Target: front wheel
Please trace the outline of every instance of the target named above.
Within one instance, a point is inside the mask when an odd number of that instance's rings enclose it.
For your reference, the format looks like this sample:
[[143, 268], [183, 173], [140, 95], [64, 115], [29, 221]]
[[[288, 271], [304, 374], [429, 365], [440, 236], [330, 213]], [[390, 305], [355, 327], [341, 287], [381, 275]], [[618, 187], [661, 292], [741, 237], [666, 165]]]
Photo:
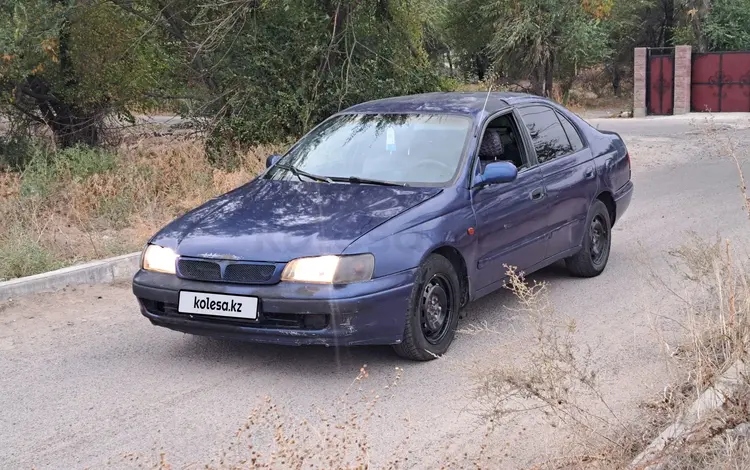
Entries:
[[601, 200], [596, 200], [590, 210], [587, 218], [582, 250], [575, 255], [565, 260], [567, 268], [574, 276], [583, 277], [595, 277], [603, 272], [607, 264], [611, 247], [611, 222], [609, 212], [605, 204]]
[[442, 256], [435, 254], [429, 256], [421, 266], [412, 292], [409, 310], [406, 319], [402, 343], [394, 346], [396, 353], [405, 358], [417, 361], [425, 361], [435, 359], [447, 351], [454, 338], [459, 318], [460, 296], [460, 285], [458, 277], [450, 261]]

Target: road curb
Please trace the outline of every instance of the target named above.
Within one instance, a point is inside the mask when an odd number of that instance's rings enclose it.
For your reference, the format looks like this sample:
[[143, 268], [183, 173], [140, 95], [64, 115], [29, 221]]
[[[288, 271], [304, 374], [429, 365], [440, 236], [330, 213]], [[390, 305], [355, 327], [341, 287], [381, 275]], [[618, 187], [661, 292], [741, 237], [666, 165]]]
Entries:
[[712, 386], [705, 390], [685, 413], [685, 414], [668, 427], [646, 447], [647, 448], [631, 462], [629, 470], [661, 470], [666, 463], [659, 460], [659, 454], [670, 444], [685, 437], [700, 421], [703, 416], [723, 406], [727, 399], [750, 373], [750, 364], [742, 359], [738, 359]]
[[132, 277], [139, 268], [141, 252], [129, 254], [73, 266], [31, 276], [0, 282], [0, 302], [19, 296], [37, 293], [55, 291], [71, 285], [112, 283], [116, 280]]

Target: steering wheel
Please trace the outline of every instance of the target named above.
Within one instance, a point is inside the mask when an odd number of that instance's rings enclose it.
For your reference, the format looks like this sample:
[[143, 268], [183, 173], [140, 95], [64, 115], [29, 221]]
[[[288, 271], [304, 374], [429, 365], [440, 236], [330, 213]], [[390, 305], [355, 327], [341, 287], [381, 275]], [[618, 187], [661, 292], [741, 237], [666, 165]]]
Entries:
[[442, 162], [435, 160], [423, 159], [418, 161], [413, 165], [411, 166], [416, 167], [418, 167], [424, 165], [439, 166], [445, 169], [448, 174], [452, 173], [452, 170], [450, 166]]

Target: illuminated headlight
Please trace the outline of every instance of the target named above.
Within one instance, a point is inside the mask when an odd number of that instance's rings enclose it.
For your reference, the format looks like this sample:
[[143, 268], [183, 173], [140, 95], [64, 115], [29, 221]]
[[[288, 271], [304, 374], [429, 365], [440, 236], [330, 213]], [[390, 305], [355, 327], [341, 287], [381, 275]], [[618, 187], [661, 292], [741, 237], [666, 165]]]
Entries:
[[370, 254], [348, 256], [326, 256], [295, 259], [287, 264], [282, 274], [282, 281], [300, 282], [326, 284], [347, 284], [371, 280], [374, 269], [374, 256]]
[[142, 268], [147, 271], [157, 272], [171, 274], [176, 274], [176, 265], [177, 255], [174, 250], [156, 245], [148, 245], [144, 251], [142, 258]]

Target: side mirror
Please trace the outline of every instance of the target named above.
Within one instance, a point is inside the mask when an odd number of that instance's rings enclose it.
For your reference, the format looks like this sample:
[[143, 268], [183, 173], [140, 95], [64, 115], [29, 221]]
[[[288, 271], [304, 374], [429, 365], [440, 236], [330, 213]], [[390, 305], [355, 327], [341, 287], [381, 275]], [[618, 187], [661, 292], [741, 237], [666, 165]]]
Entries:
[[266, 164], [266, 168], [269, 168], [276, 164], [281, 158], [283, 156], [276, 154], [274, 154], [267, 157]]
[[517, 177], [518, 173], [518, 169], [512, 162], [504, 161], [499, 161], [497, 162], [489, 163], [485, 168], [483, 173], [479, 176], [475, 182], [474, 187], [482, 187], [491, 184], [499, 184], [513, 182]]

